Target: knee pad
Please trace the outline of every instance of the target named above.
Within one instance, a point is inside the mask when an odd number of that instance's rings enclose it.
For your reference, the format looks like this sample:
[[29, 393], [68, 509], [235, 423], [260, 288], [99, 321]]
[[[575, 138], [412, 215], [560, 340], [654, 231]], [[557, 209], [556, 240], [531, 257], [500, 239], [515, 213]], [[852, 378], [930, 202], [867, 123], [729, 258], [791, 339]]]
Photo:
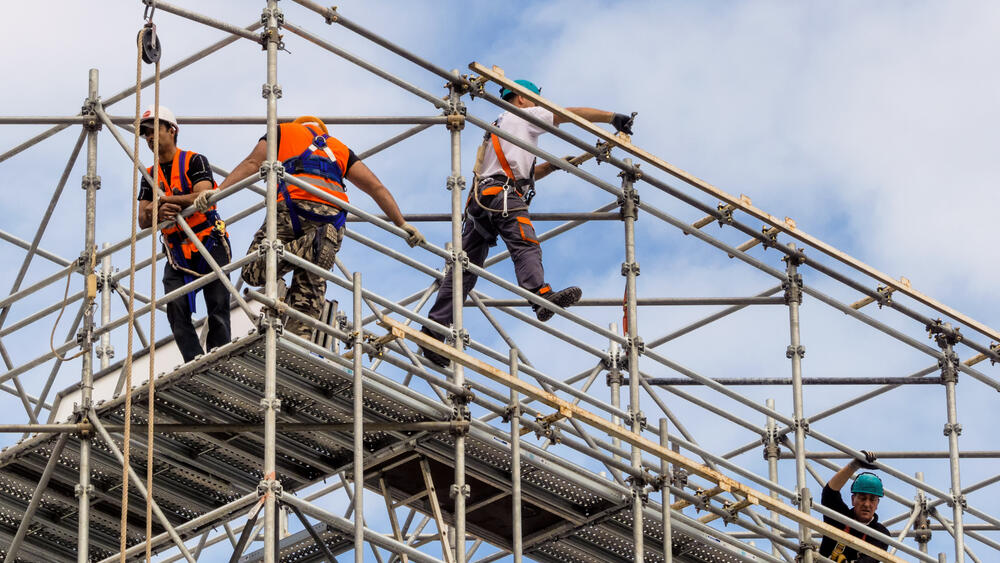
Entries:
[[341, 240], [338, 230], [332, 224], [326, 224], [315, 230], [313, 245], [313, 263], [325, 270], [331, 269], [335, 262], [336, 253], [338, 252]]

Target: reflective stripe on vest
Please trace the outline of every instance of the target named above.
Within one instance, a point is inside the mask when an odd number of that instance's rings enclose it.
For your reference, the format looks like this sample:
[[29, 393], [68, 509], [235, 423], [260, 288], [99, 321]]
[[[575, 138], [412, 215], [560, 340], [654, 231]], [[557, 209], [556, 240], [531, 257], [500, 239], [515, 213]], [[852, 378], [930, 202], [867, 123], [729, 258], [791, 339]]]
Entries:
[[[280, 123], [280, 143], [278, 149], [278, 159], [286, 166], [286, 171], [326, 193], [344, 201], [349, 201], [343, 182], [350, 152], [347, 146], [337, 139], [324, 134], [320, 131], [298, 123]], [[287, 189], [290, 199], [317, 202], [332, 205], [332, 203], [288, 182]], [[283, 194], [279, 194], [278, 201], [284, 200]]]
[[[154, 175], [152, 165], [148, 170], [150, 176], [155, 178], [162, 191], [167, 195], [183, 195], [190, 194], [193, 188], [187, 176], [191, 160], [197, 153], [190, 151], [177, 150], [172, 164], [169, 183], [164, 182], [162, 171], [158, 169]], [[185, 260], [190, 260], [191, 256], [197, 252], [197, 248], [186, 236], [181, 228], [176, 225], [171, 225], [161, 230], [165, 243], [175, 258], [182, 255]], [[184, 218], [202, 243], [211, 234], [218, 216], [214, 204], [207, 213], [196, 212]], [[213, 178], [212, 182], [214, 190], [216, 186]]]

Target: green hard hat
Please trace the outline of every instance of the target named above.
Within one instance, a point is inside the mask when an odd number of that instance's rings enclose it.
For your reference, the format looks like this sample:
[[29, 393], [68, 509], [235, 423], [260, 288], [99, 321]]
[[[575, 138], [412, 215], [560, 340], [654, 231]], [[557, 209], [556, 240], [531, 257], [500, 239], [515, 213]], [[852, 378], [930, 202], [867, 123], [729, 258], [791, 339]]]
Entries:
[[858, 475], [851, 487], [851, 493], [865, 493], [874, 495], [880, 497], [884, 496], [883, 484], [880, 478], [873, 473], [865, 472]]
[[[536, 94], [540, 94], [541, 89], [532, 82], [524, 79], [519, 79], [514, 82], [530, 91]], [[502, 99], [505, 99], [508, 95], [514, 92], [510, 89], [505, 87], [501, 89], [500, 95]]]

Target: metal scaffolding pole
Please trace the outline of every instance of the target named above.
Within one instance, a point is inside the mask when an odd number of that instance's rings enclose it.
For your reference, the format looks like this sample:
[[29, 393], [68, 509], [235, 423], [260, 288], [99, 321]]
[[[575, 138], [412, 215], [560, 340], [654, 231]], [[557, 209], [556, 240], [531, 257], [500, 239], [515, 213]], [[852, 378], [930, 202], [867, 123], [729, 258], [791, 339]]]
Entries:
[[[635, 256], [635, 222], [638, 217], [639, 197], [634, 188], [638, 173], [638, 167], [621, 172], [622, 184], [621, 213], [624, 223], [625, 261], [622, 265], [621, 271], [626, 280], [626, 333], [628, 338], [626, 347], [627, 357], [627, 370], [632, 378], [642, 378], [639, 369], [639, 356], [642, 346], [638, 332], [636, 278], [639, 273], [639, 266]], [[644, 559], [644, 550], [643, 509], [646, 503], [645, 481], [632, 476], [629, 480], [631, 485], [633, 546], [635, 563], [642, 563]], [[641, 386], [633, 384], [630, 388], [630, 398], [629, 411], [631, 431], [641, 435], [645, 422], [645, 417], [641, 410], [640, 395]], [[638, 446], [633, 444], [631, 450], [631, 468], [640, 471], [642, 463], [642, 451]], [[626, 164], [631, 165], [631, 160], [626, 158]]]
[[[277, 239], [277, 171], [281, 165], [277, 159], [278, 144], [277, 101], [281, 92], [277, 80], [277, 53], [280, 41], [279, 24], [283, 17], [277, 5], [277, 0], [268, 0], [261, 19], [266, 22], [263, 38], [266, 42], [266, 82], [263, 88], [263, 94], [266, 101], [267, 123], [266, 199], [265, 238], [266, 273], [265, 294], [272, 301], [278, 298]], [[276, 495], [281, 494], [281, 487], [276, 475], [276, 418], [280, 404], [277, 398], [277, 348], [278, 328], [281, 322], [274, 309], [267, 308], [263, 320], [265, 331], [265, 363], [263, 408], [265, 432], [264, 441], [263, 479], [259, 487], [264, 495], [264, 563], [277, 563], [277, 544], [274, 533], [277, 528], [276, 507]]]
[[[780, 448], [775, 421], [773, 417], [767, 416], [766, 423], [765, 454], [768, 466], [768, 479], [773, 483], [778, 483], [778, 460], [780, 452]], [[781, 553], [777, 544], [772, 542], [772, 554], [778, 557]], [[770, 511], [770, 520], [775, 523], [779, 522], [779, 517], [776, 512]], [[770, 398], [766, 400], [766, 406], [773, 411], [775, 407], [775, 401]], [[772, 489], [770, 493], [771, 498], [778, 500], [778, 493]], [[775, 531], [775, 527], [773, 525], [770, 530]]]
[[362, 316], [361, 272], [353, 272], [353, 374], [353, 410], [352, 414], [353, 424], [353, 474], [355, 485], [355, 492], [353, 496], [354, 516], [354, 555], [355, 563], [363, 563], [364, 529], [365, 524], [363, 507], [364, 487], [364, 468], [363, 415], [364, 411], [363, 394], [363, 369], [362, 360], [363, 354], [362, 347], [363, 341]]
[[[468, 335], [463, 326], [463, 270], [468, 261], [462, 245], [462, 191], [465, 185], [461, 167], [461, 132], [465, 124], [465, 107], [460, 98], [461, 94], [454, 84], [450, 84], [447, 110], [450, 139], [451, 173], [446, 184], [451, 194], [451, 227], [452, 257], [451, 264], [453, 280], [452, 306], [453, 316], [452, 334], [455, 350], [462, 352]], [[455, 459], [454, 484], [450, 492], [454, 500], [455, 563], [466, 563], [466, 504], [471, 492], [466, 482], [465, 444], [466, 438], [464, 433], [458, 433], [455, 437]], [[468, 407], [468, 395], [464, 393], [451, 394], [459, 422], [471, 419]], [[462, 388], [465, 384], [464, 367], [457, 362], [453, 365], [452, 384]], [[454, 69], [453, 74], [457, 77], [459, 72]]]
[[[512, 495], [512, 551], [514, 563], [522, 563], [523, 549], [521, 469], [520, 418], [519, 393], [511, 387], [510, 392], [510, 402], [508, 414], [510, 418], [510, 433], [512, 462], [511, 467]], [[509, 359], [511, 377], [518, 377], [518, 348], [511, 348]]]
[[[671, 506], [670, 499], [670, 485], [672, 481], [672, 476], [669, 464], [666, 460], [660, 459], [660, 484], [662, 496], [661, 503], [662, 534], [663, 536], [663, 557], [665, 563], [672, 563], [673, 559], [672, 538]], [[659, 423], [660, 445], [665, 448], [669, 446], [668, 422], [666, 418], [660, 418]]]
[[956, 563], [964, 563], [966, 550], [964, 540], [963, 513], [966, 503], [961, 487], [958, 437], [962, 430], [957, 418], [956, 386], [958, 379], [959, 358], [954, 351], [954, 346], [959, 340], [949, 323], [939, 323], [928, 327], [941, 349], [942, 357], [939, 363], [946, 393], [947, 422], [944, 426], [944, 434], [948, 437], [949, 449], [949, 462], [951, 486], [949, 491], [953, 510], [953, 520]]
[[[86, 190], [84, 247], [81, 255], [80, 266], [85, 278], [85, 296], [87, 307], [84, 315], [82, 333], [81, 401], [76, 413], [79, 420], [86, 420], [91, 409], [93, 389], [92, 338], [94, 327], [94, 311], [92, 305], [96, 295], [95, 255], [96, 193], [100, 186], [100, 179], [97, 173], [97, 141], [98, 123], [94, 107], [99, 103], [98, 92], [98, 70], [90, 69], [88, 96], [85, 105], [85, 114], [90, 116], [90, 120], [84, 126], [87, 130], [87, 170], [82, 186]], [[89, 562], [89, 516], [91, 487], [90, 482], [90, 445], [91, 435], [82, 433], [80, 439], [79, 487], [76, 492], [79, 498], [78, 527], [78, 563]]]
[[[803, 415], [802, 376], [801, 361], [804, 355], [804, 348], [800, 342], [800, 331], [799, 308], [802, 301], [802, 278], [797, 269], [803, 260], [800, 252], [794, 252], [784, 258], [786, 262], [785, 298], [789, 309], [789, 322], [790, 342], [785, 355], [791, 361], [793, 384], [793, 425], [795, 429], [796, 481], [799, 510], [809, 514], [811, 507], [811, 494], [807, 485], [805, 451], [805, 436], [807, 428], [807, 422]], [[814, 553], [809, 528], [800, 524], [798, 536], [803, 563], [813, 563]], [[792, 244], [791, 250], [796, 250]]]

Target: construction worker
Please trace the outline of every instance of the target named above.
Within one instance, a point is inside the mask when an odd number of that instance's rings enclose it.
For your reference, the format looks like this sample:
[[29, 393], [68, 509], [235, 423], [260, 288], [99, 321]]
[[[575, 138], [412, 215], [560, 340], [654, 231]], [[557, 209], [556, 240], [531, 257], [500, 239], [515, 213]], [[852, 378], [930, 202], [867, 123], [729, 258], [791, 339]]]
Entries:
[[[277, 135], [277, 159], [282, 162], [286, 175], [293, 175], [333, 198], [348, 201], [344, 179], [349, 180], [373, 199], [394, 224], [408, 233], [407, 242], [412, 248], [426, 241], [417, 229], [405, 221], [391, 193], [365, 164], [341, 141], [331, 136], [325, 124], [317, 117], [303, 116], [290, 123], [279, 124]], [[346, 213], [334, 204], [291, 183], [278, 181], [277, 237], [284, 245], [284, 250], [311, 262], [325, 270], [332, 269], [345, 232]], [[283, 261], [278, 262], [279, 277], [293, 270], [292, 280], [284, 299], [292, 308], [313, 318], [319, 318], [325, 301], [326, 279]], [[220, 185], [222, 189], [258, 173], [267, 156], [267, 143], [264, 135], [249, 154]], [[250, 285], [261, 286], [265, 284], [265, 260], [262, 255], [259, 259], [248, 264], [242, 269], [242, 277]], [[311, 327], [288, 317], [285, 321], [285, 330], [307, 339], [311, 337]], [[255, 235], [248, 252], [254, 253], [267, 235], [263, 224]]]
[[[154, 173], [152, 165], [148, 170], [149, 174], [159, 184], [158, 221], [172, 220], [185, 208], [194, 205], [199, 210], [185, 218], [186, 222], [215, 261], [221, 266], [230, 263], [231, 253], [227, 233], [214, 205], [207, 205], [207, 198], [216, 187], [208, 159], [204, 155], [180, 149], [176, 146], [178, 131], [177, 121], [171, 110], [161, 105], [159, 109], [158, 152], [160, 170]], [[167, 258], [163, 276], [164, 291], [168, 293], [202, 276], [212, 274], [211, 268], [179, 226], [172, 224], [160, 231]], [[194, 290], [167, 303], [167, 317], [177, 345], [186, 363], [204, 352], [192, 322], [191, 316], [196, 310]], [[208, 333], [206, 343], [209, 350], [230, 342], [230, 294], [218, 278], [201, 287], [207, 310]], [[149, 182], [143, 177], [139, 197], [138, 223], [143, 229], [152, 225], [153, 193]], [[152, 151], [154, 146], [154, 109], [151, 105], [141, 116], [139, 132]]]
[[[854, 459], [837, 472], [823, 488], [821, 499], [822, 505], [884, 534], [889, 535], [887, 528], [879, 522], [876, 512], [880, 499], [885, 495], [881, 478], [869, 471], [861, 472], [855, 479], [851, 487], [851, 508], [844, 502], [840, 491], [859, 468], [876, 469], [874, 463], [877, 458], [875, 454], [862, 450], [866, 460]], [[820, 547], [820, 554], [829, 558], [838, 563], [873, 563], [878, 560], [864, 554], [860, 554], [854, 549], [828, 537], [824, 537]], [[824, 516], [824, 522], [847, 532], [853, 536], [882, 549], [886, 549], [888, 545], [881, 541], [870, 537], [866, 533], [839, 522], [828, 516]]]
[[[575, 285], [556, 292], [545, 282], [541, 251], [528, 209], [534, 190], [534, 182], [557, 169], [547, 162], [537, 165], [533, 154], [497, 136], [488, 134], [480, 151], [482, 159], [474, 173], [475, 180], [466, 207], [462, 236], [462, 248], [471, 263], [482, 267], [490, 247], [495, 246], [498, 236], [504, 240], [514, 264], [518, 285], [564, 308], [575, 304], [582, 297], [582, 290]], [[510, 112], [503, 112], [495, 123], [500, 129], [534, 146], [538, 145], [538, 137], [547, 130]], [[428, 317], [446, 327], [453, 321], [452, 276], [446, 273]], [[543, 122], [558, 126], [566, 120], [507, 88], [501, 88], [501, 98]], [[572, 107], [567, 110], [592, 122], [611, 123], [617, 131], [631, 134], [631, 116], [585, 107]], [[463, 300], [476, 285], [477, 276], [465, 270], [463, 274]], [[449, 360], [429, 349], [421, 348], [424, 356], [441, 367], [447, 366]], [[531, 304], [539, 321], [545, 322], [554, 315], [554, 310]], [[529, 80], [515, 80], [519, 85], [537, 94], [541, 90]], [[445, 337], [423, 326], [422, 332], [440, 340]]]

